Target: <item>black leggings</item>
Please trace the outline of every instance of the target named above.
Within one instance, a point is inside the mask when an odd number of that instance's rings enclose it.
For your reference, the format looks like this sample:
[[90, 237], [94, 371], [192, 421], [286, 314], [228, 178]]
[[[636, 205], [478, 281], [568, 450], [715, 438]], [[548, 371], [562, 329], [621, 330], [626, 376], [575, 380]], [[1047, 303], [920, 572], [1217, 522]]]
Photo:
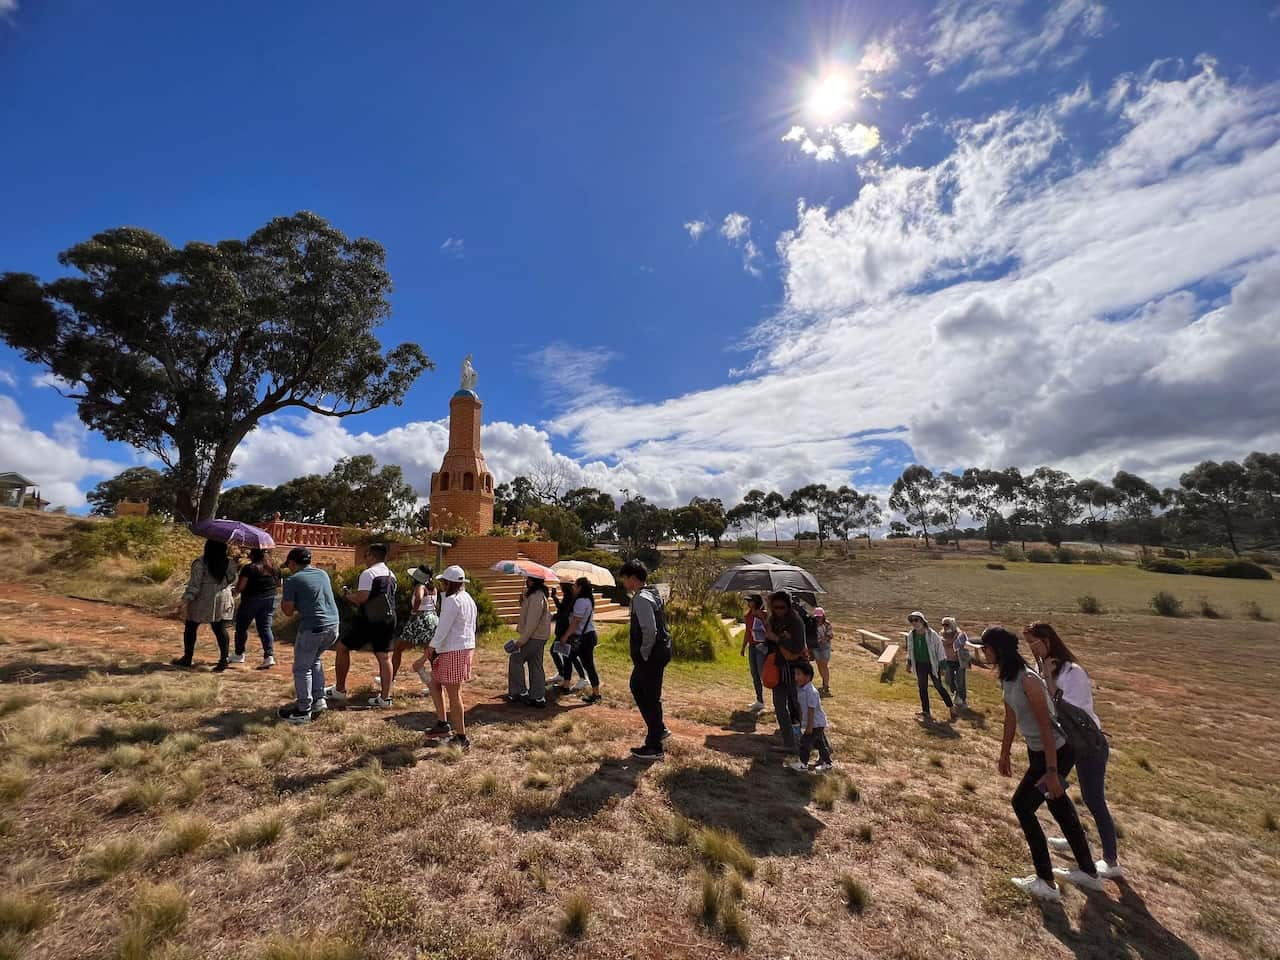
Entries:
[[[230, 638], [227, 621], [215, 621], [209, 624], [213, 632], [218, 645], [221, 662], [226, 662], [229, 657]], [[194, 654], [199, 623], [192, 621], [186, 621], [184, 629], [184, 659], [190, 661]]]
[[[1049, 849], [1036, 813], [1042, 804], [1046, 804], [1070, 845], [1080, 870], [1091, 876], [1096, 876], [1096, 866], [1073, 803], [1066, 794], [1056, 799], [1048, 799], [1036, 785], [1046, 772], [1046, 761], [1044, 752], [1028, 749], [1029, 766], [1012, 798], [1012, 805], [1028, 844], [1037, 876], [1052, 885], [1054, 881]], [[1075, 761], [1070, 745], [1064, 743], [1057, 751], [1058, 774], [1064, 785]]]
[[576, 644], [576, 660], [580, 673], [585, 676], [593, 688], [599, 688], [600, 682], [594, 658], [594, 651], [598, 642], [598, 635], [592, 631], [578, 636]]

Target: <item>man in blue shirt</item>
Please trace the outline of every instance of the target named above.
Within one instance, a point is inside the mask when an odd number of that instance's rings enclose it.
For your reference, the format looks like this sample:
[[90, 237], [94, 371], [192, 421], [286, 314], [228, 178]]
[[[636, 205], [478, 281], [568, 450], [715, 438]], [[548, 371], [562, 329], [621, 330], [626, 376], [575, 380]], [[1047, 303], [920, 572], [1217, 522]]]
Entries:
[[287, 617], [298, 613], [301, 619], [294, 646], [293, 673], [297, 703], [280, 708], [279, 715], [290, 723], [307, 724], [327, 708], [324, 692], [325, 682], [321, 654], [336, 645], [340, 621], [328, 574], [311, 566], [311, 552], [304, 547], [294, 547], [287, 556], [286, 565], [291, 575], [284, 581], [282, 610]]

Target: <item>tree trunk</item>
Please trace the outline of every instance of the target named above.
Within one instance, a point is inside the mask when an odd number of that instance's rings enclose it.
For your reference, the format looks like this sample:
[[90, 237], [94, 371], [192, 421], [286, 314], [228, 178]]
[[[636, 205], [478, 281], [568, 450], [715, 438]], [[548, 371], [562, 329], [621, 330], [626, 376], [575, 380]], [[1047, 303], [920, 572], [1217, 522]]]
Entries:
[[196, 519], [201, 520], [213, 519], [216, 513], [221, 491], [221, 486], [230, 473], [232, 455], [247, 431], [236, 431], [234, 436], [225, 440], [219, 447], [214, 456], [200, 497]]
[[173, 476], [174, 501], [173, 506], [175, 522], [186, 524], [197, 519], [200, 492], [195, 462], [196, 458], [196, 448], [194, 443], [179, 443], [178, 448], [179, 456], [178, 461], [172, 472]]

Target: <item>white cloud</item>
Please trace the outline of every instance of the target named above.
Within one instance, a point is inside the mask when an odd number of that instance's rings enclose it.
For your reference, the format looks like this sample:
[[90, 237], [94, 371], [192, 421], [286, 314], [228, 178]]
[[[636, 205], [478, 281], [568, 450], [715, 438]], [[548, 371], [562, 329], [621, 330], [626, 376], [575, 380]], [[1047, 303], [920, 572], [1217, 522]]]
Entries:
[[0, 450], [4, 450], [3, 469], [19, 472], [36, 483], [43, 498], [56, 506], [79, 507], [85, 505], [83, 490], [91, 484], [87, 481], [114, 475], [126, 466], [107, 459], [89, 457], [83, 450], [87, 432], [76, 416], [65, 417], [54, 426], [52, 435], [26, 426], [24, 414], [15, 400], [5, 395], [0, 395]]
[[13, 373], [6, 369], [0, 369], [0, 385], [6, 386], [14, 389], [18, 383], [17, 379]]
[[0, 0], [0, 19], [11, 19], [18, 9], [18, 4], [17, 0]]
[[940, 465], [1053, 463], [1078, 473], [1108, 476], [1117, 468], [1138, 470], [1165, 484], [1200, 457], [1240, 457], [1252, 449], [1280, 449], [1280, 347], [1280, 102], [1280, 88], [1232, 85], [1206, 60], [1185, 76], [1134, 76], [1116, 97], [1116, 125], [1101, 153], [1082, 154], [1068, 125], [1079, 112], [1052, 103], [951, 126], [954, 150], [934, 167], [868, 166], [858, 198], [841, 209], [800, 205], [796, 226], [778, 241], [788, 299], [782, 314], [756, 332], [764, 344], [748, 379], [665, 401], [606, 411], [583, 408], [556, 422], [584, 456], [613, 456], [630, 465], [661, 449], [665, 470], [698, 462], [710, 475], [743, 478], [762, 451], [758, 438], [786, 438], [788, 458], [798, 450], [818, 473], [844, 471], [869, 455], [875, 429], [908, 442], [922, 461]]
[[[960, 85], [962, 90], [992, 80], [1006, 78], [1047, 66], [1060, 68], [1084, 55], [1085, 43], [1101, 34], [1108, 24], [1105, 6], [1093, 0], [1055, 0], [1047, 4], [1024, 5], [1020, 0], [943, 0], [934, 9], [931, 33], [927, 48], [930, 72], [937, 74], [962, 65], [969, 71]], [[1033, 12], [1044, 11], [1038, 22], [1030, 22], [1023, 9]]]
[[706, 221], [699, 219], [684, 222], [683, 228], [689, 235], [692, 242], [696, 243], [709, 226]]
[[50, 372], [44, 373], [32, 376], [31, 381], [31, 386], [39, 388], [41, 387], [54, 389], [64, 393], [68, 392], [74, 388], [73, 384]]
[[580, 347], [556, 341], [530, 354], [527, 360], [522, 361], [522, 368], [540, 383], [551, 400], [562, 408], [574, 408], [586, 405], [606, 406], [624, 401], [624, 394], [601, 376], [602, 372], [615, 357], [613, 352], [603, 348]]
[[740, 213], [732, 212], [725, 217], [720, 230], [721, 234], [728, 240], [735, 241], [748, 235], [750, 230], [750, 218]]
[[445, 255], [457, 259], [461, 259], [465, 254], [465, 242], [463, 238], [448, 237], [440, 246], [440, 252]]
[[881, 136], [878, 127], [860, 123], [842, 123], [826, 127], [815, 128], [812, 133], [803, 126], [794, 125], [781, 137], [781, 141], [797, 143], [801, 152], [820, 162], [830, 162], [836, 160], [840, 154], [847, 158], [864, 158], [881, 144]]
[[736, 212], [731, 212], [725, 216], [720, 229], [721, 235], [732, 244], [739, 247], [742, 252], [744, 270], [754, 276], [759, 276], [761, 272], [758, 263], [760, 256], [759, 251], [751, 236], [751, 220], [746, 215]]

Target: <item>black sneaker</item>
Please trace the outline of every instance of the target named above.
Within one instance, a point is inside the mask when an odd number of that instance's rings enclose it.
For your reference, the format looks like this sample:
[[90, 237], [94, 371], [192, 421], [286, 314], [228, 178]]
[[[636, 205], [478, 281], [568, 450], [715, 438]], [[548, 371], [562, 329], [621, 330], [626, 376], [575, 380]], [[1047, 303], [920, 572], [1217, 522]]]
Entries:
[[288, 722], [295, 725], [308, 724], [312, 722], [314, 718], [313, 713], [309, 711], [305, 712], [294, 710], [285, 718]]
[[193, 666], [193, 661], [189, 658], [183, 657], [172, 659], [171, 662], [171, 666], [184, 668]]
[[530, 699], [528, 702], [528, 706], [537, 709], [545, 709], [547, 706], [547, 702], [545, 698], [541, 699]]
[[503, 696], [503, 698], [507, 703], [515, 705], [519, 704], [520, 705], [526, 704], [528, 697], [521, 695], [520, 696], [508, 694]]
[[224, 660], [220, 660], [212, 669], [212, 672], [225, 672], [228, 668], [228, 661]]
[[664, 759], [664, 751], [660, 748], [646, 746], [631, 748], [631, 753], [634, 758], [647, 761], [655, 761]]
[[295, 703], [280, 707], [277, 712], [277, 716], [282, 719], [288, 719], [296, 713], [298, 712]]
[[427, 731], [427, 735], [433, 737], [438, 737], [451, 734], [452, 730], [451, 724], [447, 721], [438, 721], [434, 726]]
[[465, 752], [470, 750], [471, 743], [468, 737], [464, 733], [450, 737], [448, 745], [456, 747]]
[[590, 705], [600, 703], [602, 700], [602, 696], [598, 694], [588, 694], [581, 697], [582, 703]]

